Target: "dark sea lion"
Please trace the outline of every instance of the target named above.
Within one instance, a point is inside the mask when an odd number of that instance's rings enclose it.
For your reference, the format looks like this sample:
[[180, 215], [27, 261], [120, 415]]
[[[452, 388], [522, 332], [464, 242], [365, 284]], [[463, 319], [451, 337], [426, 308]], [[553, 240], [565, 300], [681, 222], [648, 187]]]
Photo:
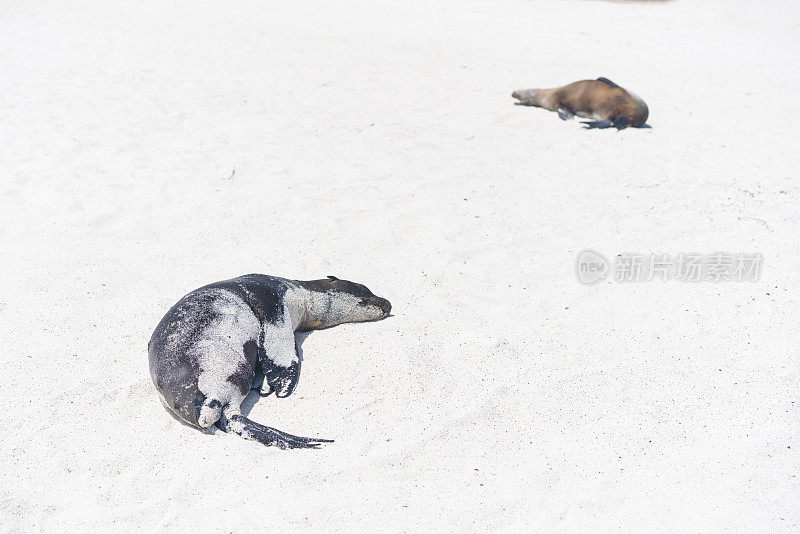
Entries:
[[265, 377], [263, 388], [275, 392], [277, 397], [286, 397], [292, 393], [299, 377], [300, 365], [294, 334], [296, 330], [322, 329], [348, 322], [374, 321], [385, 318], [391, 310], [390, 302], [375, 295], [363, 285], [331, 277], [322, 280], [298, 281], [257, 274], [251, 274], [205, 286], [187, 294], [170, 309], [157, 326], [148, 345], [150, 372], [164, 405], [184, 422], [199, 428], [207, 428], [215, 424], [224, 431], [233, 432], [245, 438], [282, 448], [315, 448], [328, 440], [298, 437], [255, 423], [240, 413], [240, 405], [252, 387], [257, 369], [261, 369]]
[[644, 126], [649, 114], [648, 107], [640, 97], [605, 78], [601, 77], [596, 80], [585, 80], [576, 82], [554, 89], [529, 89], [512, 92], [512, 97], [519, 100], [518, 104], [539, 107], [558, 112], [559, 117], [564, 120], [571, 119], [576, 115], [583, 118], [594, 119], [583, 123], [590, 128], [606, 128], [612, 126], [621, 129], [631, 126], [636, 127]]

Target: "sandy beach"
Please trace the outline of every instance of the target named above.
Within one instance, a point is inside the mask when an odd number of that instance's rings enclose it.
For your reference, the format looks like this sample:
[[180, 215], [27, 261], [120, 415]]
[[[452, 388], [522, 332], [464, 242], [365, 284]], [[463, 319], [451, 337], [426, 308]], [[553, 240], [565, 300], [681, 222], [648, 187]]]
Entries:
[[[0, 532], [337, 532], [798, 531], [800, 527], [800, 361], [798, 155], [800, 5], [790, 0], [638, 3], [573, 0], [250, 2], [125, 2], [6, 3], [0, 22], [0, 242], [0, 401], [7, 411], [0, 439]], [[304, 366], [297, 390], [287, 399], [248, 397], [251, 419], [288, 432], [336, 440], [319, 450], [281, 451], [220, 432], [208, 435], [180, 423], [163, 409], [148, 372], [147, 341], [160, 318], [182, 295], [204, 284], [253, 272], [307, 280], [333, 275], [362, 283], [393, 303], [393, 315], [381, 322], [342, 326], [301, 336]], [[764, 259], [757, 282], [616, 281], [612, 276], [589, 287], [576, 279], [576, 256], [586, 248], [612, 259], [620, 254], [757, 253]], [[556, 86], [602, 75], [639, 94], [650, 107], [649, 129], [589, 130], [545, 110], [513, 105], [513, 89]]]

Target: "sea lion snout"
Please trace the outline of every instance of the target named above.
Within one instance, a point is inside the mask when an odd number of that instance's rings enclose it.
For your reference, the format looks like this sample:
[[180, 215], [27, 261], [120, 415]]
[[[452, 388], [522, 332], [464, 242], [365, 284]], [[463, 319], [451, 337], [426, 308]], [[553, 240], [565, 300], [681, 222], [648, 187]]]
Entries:
[[520, 101], [516, 104], [525, 105], [534, 105], [537, 91], [536, 89], [529, 89], [525, 90], [517, 90], [513, 92], [511, 96]]
[[372, 296], [367, 300], [366, 304], [376, 306], [381, 309], [383, 313], [383, 317], [388, 316], [392, 308], [391, 304], [388, 300], [381, 297], [376, 296]]
[[329, 283], [334, 289], [354, 296], [360, 299], [360, 306], [370, 306], [375, 307], [381, 310], [382, 314], [380, 318], [386, 317], [391, 312], [391, 303], [386, 299], [375, 295], [366, 286], [348, 281], [329, 276]]

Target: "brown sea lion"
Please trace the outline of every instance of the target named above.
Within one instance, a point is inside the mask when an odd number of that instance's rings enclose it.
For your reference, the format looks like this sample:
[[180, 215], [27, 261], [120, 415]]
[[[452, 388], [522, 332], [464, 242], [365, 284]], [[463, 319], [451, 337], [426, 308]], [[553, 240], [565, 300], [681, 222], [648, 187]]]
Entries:
[[518, 104], [539, 107], [558, 112], [559, 117], [563, 120], [572, 119], [574, 115], [594, 120], [583, 122], [587, 128], [606, 128], [612, 126], [621, 129], [631, 126], [636, 127], [644, 126], [649, 114], [648, 107], [641, 98], [603, 77], [596, 80], [583, 80], [553, 89], [533, 89], [514, 91], [511, 96], [519, 100]]

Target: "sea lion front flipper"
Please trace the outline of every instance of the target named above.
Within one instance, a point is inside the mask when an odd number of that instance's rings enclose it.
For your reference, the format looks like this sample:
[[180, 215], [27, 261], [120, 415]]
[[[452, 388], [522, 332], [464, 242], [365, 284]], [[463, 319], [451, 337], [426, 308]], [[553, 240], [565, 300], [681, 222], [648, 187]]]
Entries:
[[[278, 365], [273, 365], [265, 370], [265, 381], [278, 398], [285, 398], [292, 394], [298, 382], [299, 378], [301, 365], [299, 358], [291, 363], [289, 367], [282, 367]], [[270, 393], [263, 393], [263, 386], [261, 396], [266, 396]]]
[[559, 117], [563, 120], [571, 120], [575, 117], [572, 111], [566, 108], [558, 108], [557, 111]]
[[599, 77], [597, 80], [605, 83], [611, 86], [612, 87], [619, 87], [617, 84], [610, 80], [604, 77]]
[[[264, 350], [259, 356], [260, 364], [265, 377], [264, 381], [279, 399], [289, 396], [294, 390], [299, 379], [301, 363], [293, 331], [289, 325], [283, 324], [264, 326]], [[264, 392], [265, 386], [261, 387], [262, 396], [267, 396], [270, 392]]]

